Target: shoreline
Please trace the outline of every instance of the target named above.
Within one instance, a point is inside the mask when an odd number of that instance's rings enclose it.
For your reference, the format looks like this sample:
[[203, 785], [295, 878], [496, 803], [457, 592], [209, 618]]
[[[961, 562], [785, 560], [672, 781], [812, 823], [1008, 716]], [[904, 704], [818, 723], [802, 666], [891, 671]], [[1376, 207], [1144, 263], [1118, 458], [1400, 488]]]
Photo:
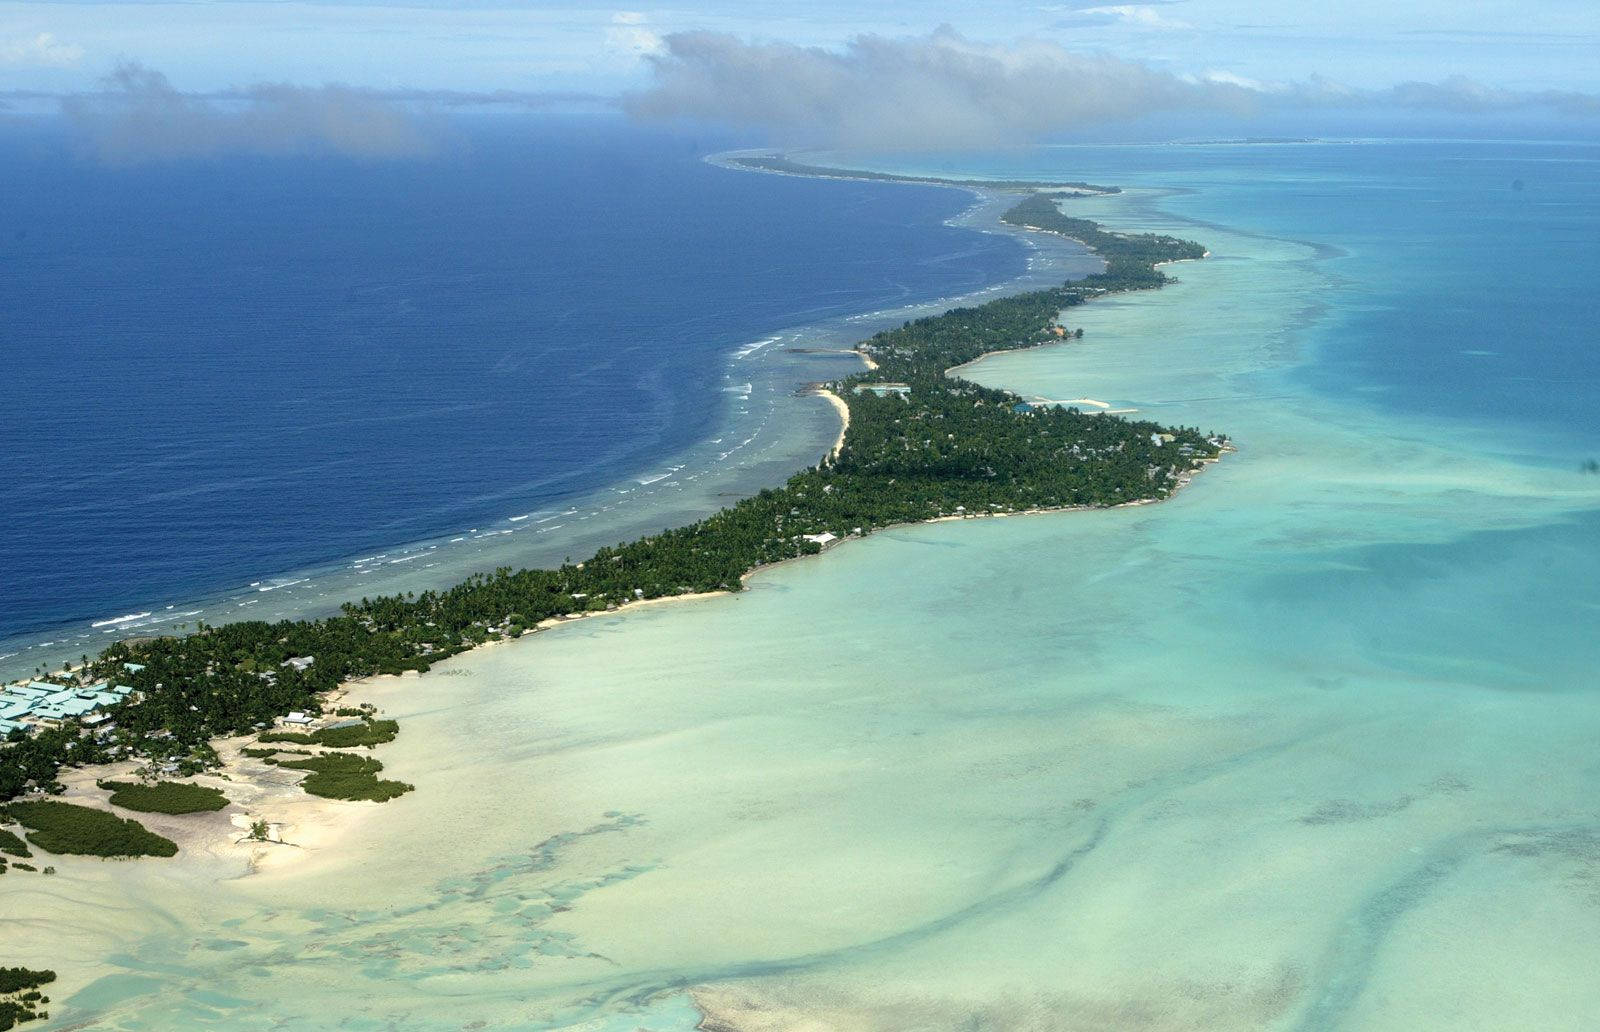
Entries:
[[[196, 780], [224, 790], [231, 805], [219, 812], [175, 818], [139, 813], [134, 818], [180, 844], [180, 855], [168, 876], [199, 875], [209, 883], [255, 877], [288, 877], [316, 857], [335, 865], [348, 838], [376, 811], [376, 804], [314, 797], [300, 789], [298, 773], [287, 786], [276, 782], [284, 775], [264, 764], [247, 762], [240, 751], [254, 739], [254, 735], [212, 741], [224, 763]], [[739, 588], [747, 585], [763, 571], [825, 553], [842, 543], [885, 530], [991, 516], [1023, 516], [1139, 506], [1170, 498], [1189, 484], [1202, 466], [1181, 477], [1165, 498], [1134, 498], [1116, 504], [1072, 504], [971, 511], [879, 524], [863, 535], [845, 534], [810, 552], [759, 564], [739, 574]], [[736, 590], [695, 591], [627, 600], [601, 610], [565, 614], [537, 621], [518, 637], [496, 638], [439, 658], [445, 660], [594, 616], [623, 613], [632, 608], [736, 594]], [[93, 787], [95, 780], [114, 775], [123, 765], [63, 771], [70, 786], [65, 798], [104, 803]], [[379, 696], [402, 686], [407, 676], [386, 677], [380, 687], [371, 674], [341, 680], [331, 698]], [[850, 406], [832, 388], [816, 391], [840, 414], [842, 423], [826, 461], [838, 458], [850, 428]], [[1046, 339], [1026, 348], [997, 348], [942, 370], [945, 378], [994, 354], [1010, 350], [1030, 350], [1063, 341]], [[272, 842], [257, 842], [246, 839], [251, 817], [270, 823]], [[862, 343], [850, 349], [870, 371], [880, 367]], [[207, 867], [217, 873], [206, 879]]]
[[[244, 756], [242, 749], [255, 746], [254, 734], [213, 741], [223, 765], [194, 777], [195, 782], [219, 789], [228, 797], [230, 806], [215, 812], [174, 816], [131, 811], [125, 813], [180, 845], [179, 857], [199, 855], [203, 861], [225, 861], [233, 867], [221, 880], [289, 874], [301, 863], [324, 851], [336, 849], [357, 826], [383, 806], [398, 804], [396, 799], [382, 804], [314, 796], [299, 787], [300, 772], [285, 779], [281, 770]], [[975, 511], [885, 525], [871, 533], [970, 520], [1044, 516], [1129, 509], [1168, 502], [1221, 457], [1183, 477], [1167, 498], [1140, 498], [1112, 505], [1062, 505], [1003, 511]], [[693, 592], [627, 601], [607, 609], [556, 616], [539, 621], [520, 636], [486, 641], [458, 654], [463, 656], [536, 638], [538, 633], [598, 617], [616, 616], [660, 606], [739, 596], [739, 590]], [[98, 780], [132, 775], [141, 764], [126, 760], [112, 765], [72, 769], [62, 780], [68, 786], [63, 801], [98, 804], [109, 809], [108, 792], [95, 787]], [[819, 551], [763, 564], [740, 575], [741, 590], [748, 587], [761, 575], [793, 563], [817, 559], [842, 546], [871, 536], [850, 534], [822, 546]], [[342, 701], [369, 702], [376, 675], [345, 681], [325, 705]], [[841, 413], [842, 426], [828, 457], [836, 457], [849, 428], [849, 408], [833, 391], [816, 391]], [[1063, 341], [1044, 341], [1032, 349], [996, 349], [950, 370], [968, 368], [990, 356], [1060, 345]], [[252, 817], [266, 821], [270, 829], [268, 842], [245, 838]], [[422, 675], [409, 671], [393, 679], [398, 683]], [[228, 789], [243, 786], [245, 798], [236, 800]], [[271, 812], [251, 813], [265, 801], [275, 808]], [[224, 814], [230, 819], [227, 829], [215, 823]]]
[[[477, 529], [443, 530], [430, 536], [378, 545], [345, 556], [265, 573], [243, 573], [233, 584], [195, 593], [129, 603], [115, 614], [152, 612], [153, 617], [129, 628], [130, 636], [120, 638], [90, 625], [113, 612], [86, 607], [84, 616], [0, 641], [0, 682], [28, 678], [39, 665], [49, 670], [86, 652], [92, 655], [118, 641], [186, 633], [200, 620], [214, 626], [250, 620], [315, 619], [338, 614], [340, 603], [373, 594], [445, 589], [473, 571], [558, 561], [561, 550], [578, 552], [662, 525], [657, 516], [639, 516], [619, 525], [616, 534], [590, 539], [583, 532], [550, 544], [525, 538], [522, 532], [537, 529], [532, 522], [506, 525], [504, 516], [480, 519]], [[854, 346], [857, 325], [882, 320], [885, 325], [965, 305], [979, 304], [1006, 290], [1025, 290], [1041, 274], [1027, 266], [1019, 273], [958, 294], [840, 314], [771, 330], [769, 338], [821, 335], [842, 338], [812, 353], [854, 354], [874, 370], [877, 364]], [[557, 524], [570, 526], [617, 504], [618, 494], [652, 490], [656, 482], [642, 479], [712, 453], [715, 438], [735, 431], [726, 421], [688, 446], [606, 484], [540, 505], [530, 502], [507, 505], [507, 512], [532, 508], [558, 515]], [[1021, 229], [993, 221], [968, 223], [982, 203], [941, 220], [951, 228], [1024, 239]], [[717, 503], [689, 516], [688, 492], [673, 492], [652, 503], [662, 519], [688, 521], [714, 512]], [[329, 579], [349, 577], [365, 556], [376, 559], [358, 572], [410, 578], [386, 581], [377, 577], [328, 586]], [[924, 184], [965, 191], [984, 202], [998, 203], [1007, 192], [949, 184]], [[515, 552], [488, 549], [506, 528], [519, 533], [502, 541], [529, 541]], [[722, 476], [737, 493], [760, 488], [743, 484], [733, 470], [707, 469], [710, 476]], [[447, 572], [430, 579], [419, 573], [441, 559], [456, 559]], [[734, 345], [725, 356], [725, 371], [734, 371], [746, 345]], [[733, 172], [758, 173], [762, 170], [722, 164], [715, 153], [702, 160]], [[462, 536], [479, 546], [470, 557], [453, 554]], [[797, 369], [777, 375], [791, 384], [805, 376]], [[727, 490], [706, 495], [706, 503], [730, 496]], [[864, 183], [848, 177], [817, 177]], [[328, 591], [301, 595], [326, 585]], [[781, 478], [759, 486], [778, 486]]]
[[[200, 782], [223, 790], [230, 803], [224, 810], [176, 817], [116, 809], [180, 844], [180, 857], [200, 855], [208, 863], [223, 859], [231, 869], [225, 877], [241, 878], [290, 870], [319, 851], [336, 846], [378, 804], [313, 796], [299, 788], [300, 773], [286, 780], [277, 769], [243, 757], [241, 748], [254, 744], [253, 737], [213, 740], [223, 765], [198, 777]], [[107, 794], [93, 787], [97, 779], [126, 776], [139, 765], [121, 761], [103, 768], [81, 768], [62, 772], [69, 789], [64, 798], [104, 806]], [[527, 634], [588, 618], [661, 603], [697, 600], [736, 593], [729, 591], [687, 593], [622, 602], [610, 609], [544, 619], [528, 629]], [[840, 428], [824, 457], [827, 462], [838, 457], [850, 427], [849, 405], [832, 390], [821, 388], [809, 392], [825, 399], [840, 416]], [[982, 516], [1035, 515], [1095, 507], [1067, 506], [1000, 512], [977, 512], [892, 524], [880, 530]], [[270, 843], [250, 842], [241, 837], [249, 828], [249, 818], [267, 819], [278, 839]], [[859, 341], [836, 352], [859, 359], [869, 373], [880, 366]], [[996, 215], [971, 231], [1021, 235], [1023, 231], [1000, 220]], [[761, 571], [813, 556], [802, 555], [758, 566], [740, 575], [741, 587]], [[365, 676], [341, 683], [334, 698], [356, 694], [373, 679]], [[1027, 278], [1027, 274], [981, 288], [976, 295], [992, 294]], [[975, 295], [962, 295], [956, 299], [931, 302], [930, 312], [955, 306]], [[937, 184], [946, 189], [967, 189], [988, 201], [998, 194], [952, 184]], [[472, 651], [517, 640], [500, 638], [475, 646]], [[817, 556], [852, 538], [844, 536], [818, 550]], [[761, 172], [765, 170], [729, 166], [733, 172]], [[862, 313], [842, 318], [848, 322], [874, 313]], [[945, 370], [947, 375], [980, 359]], [[255, 812], [264, 803], [271, 807], [271, 812]]]
[[848, 406], [840, 397], [831, 390], [823, 388], [816, 391], [816, 395], [824, 398], [835, 410], [839, 414], [841, 421], [841, 426], [836, 439], [825, 456], [825, 461], [832, 462], [838, 458], [843, 449], [850, 424], [850, 414]]

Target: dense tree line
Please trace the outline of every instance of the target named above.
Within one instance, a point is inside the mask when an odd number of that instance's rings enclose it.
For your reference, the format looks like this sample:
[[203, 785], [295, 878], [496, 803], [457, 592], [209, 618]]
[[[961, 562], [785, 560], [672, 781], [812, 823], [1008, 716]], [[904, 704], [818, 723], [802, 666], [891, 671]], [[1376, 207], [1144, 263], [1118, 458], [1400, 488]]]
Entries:
[[[319, 710], [318, 697], [349, 678], [422, 669], [492, 638], [517, 635], [545, 619], [613, 608], [632, 601], [695, 592], [740, 589], [744, 574], [766, 565], [821, 550], [807, 535], [847, 536], [928, 518], [1073, 506], [1103, 506], [1165, 498], [1202, 462], [1219, 454], [1223, 442], [1196, 430], [1051, 407], [1030, 410], [1014, 395], [949, 376], [946, 371], [991, 351], [1030, 347], [1059, 338], [1060, 312], [1106, 292], [1159, 286], [1166, 281], [1156, 263], [1204, 253], [1200, 245], [1165, 236], [1116, 234], [1060, 213], [1051, 199], [1035, 194], [1007, 213], [1006, 220], [1072, 236], [1094, 248], [1107, 262], [1107, 271], [1048, 290], [1030, 292], [906, 323], [858, 345], [879, 368], [828, 384], [849, 406], [850, 426], [839, 454], [693, 524], [600, 550], [587, 560], [550, 569], [495, 570], [439, 591], [361, 599], [330, 619], [203, 626], [192, 635], [114, 644], [76, 674], [86, 680], [110, 676], [135, 688], [135, 698], [115, 709], [115, 731], [91, 737], [71, 726], [26, 737], [19, 731], [0, 756], [0, 799], [13, 798], [31, 785], [54, 791], [59, 767], [134, 756], [177, 765], [178, 773], [191, 773], [214, 762], [210, 739], [260, 730], [291, 710]], [[360, 768], [315, 770], [337, 795], [376, 773], [350, 758]], [[369, 724], [334, 744], [363, 744], [376, 725]], [[296, 656], [315, 657], [310, 666], [285, 665]], [[885, 380], [905, 385], [879, 397]]]

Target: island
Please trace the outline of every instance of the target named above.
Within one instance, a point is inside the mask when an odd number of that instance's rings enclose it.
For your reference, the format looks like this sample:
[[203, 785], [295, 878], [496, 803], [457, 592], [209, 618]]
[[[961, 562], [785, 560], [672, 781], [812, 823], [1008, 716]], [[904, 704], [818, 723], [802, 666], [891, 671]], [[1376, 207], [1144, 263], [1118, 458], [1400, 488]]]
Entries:
[[1086, 195], [1095, 194], [1116, 194], [1121, 192], [1120, 187], [1099, 185], [1080, 181], [1049, 182], [1028, 180], [995, 180], [912, 175], [837, 168], [800, 163], [782, 155], [730, 155], [724, 160], [732, 166], [749, 170], [807, 177], [920, 184], [1011, 192], [1015, 191]]
[[[182, 777], [217, 767], [216, 739], [253, 735], [261, 745], [245, 754], [280, 768], [307, 772], [302, 788], [331, 798], [382, 801], [398, 797], [412, 786], [376, 778], [383, 764], [362, 754], [289, 748], [366, 749], [393, 739], [399, 728], [366, 709], [338, 710], [347, 720], [312, 730], [273, 730], [285, 719], [304, 728], [344, 682], [373, 675], [418, 671], [486, 642], [519, 637], [546, 622], [616, 609], [639, 601], [740, 590], [752, 572], [893, 526], [937, 520], [1147, 503], [1165, 499], [1229, 447], [1227, 437], [1060, 404], [1036, 403], [962, 379], [951, 371], [986, 354], [1081, 338], [1060, 323], [1063, 312], [1109, 293], [1160, 287], [1169, 281], [1159, 265], [1203, 256], [1201, 245], [1167, 236], [1110, 232], [1092, 221], [1064, 216], [1051, 196], [1032, 192], [1003, 216], [1008, 223], [1078, 239], [1104, 259], [1105, 271], [1074, 281], [906, 322], [857, 344], [865, 371], [810, 388], [840, 409], [846, 430], [818, 464], [694, 523], [600, 550], [586, 560], [549, 569], [497, 569], [443, 590], [355, 600], [327, 619], [201, 625], [194, 634], [117, 642], [75, 668], [69, 665], [44, 687], [92, 694], [107, 684], [120, 689], [89, 717], [72, 716], [11, 730], [0, 750], [0, 802], [0, 822], [23, 826], [32, 844], [51, 851], [128, 856], [171, 856], [177, 847], [129, 819], [42, 798], [62, 792], [62, 769], [138, 759], [150, 770]], [[113, 803], [148, 812], [199, 813], [217, 808], [220, 796], [195, 786], [104, 782]]]

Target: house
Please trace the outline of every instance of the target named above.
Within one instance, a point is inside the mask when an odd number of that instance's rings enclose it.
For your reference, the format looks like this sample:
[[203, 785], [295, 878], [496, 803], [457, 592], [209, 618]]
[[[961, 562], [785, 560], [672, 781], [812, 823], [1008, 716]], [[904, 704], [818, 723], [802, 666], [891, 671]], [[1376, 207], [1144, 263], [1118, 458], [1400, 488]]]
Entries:
[[0, 737], [5, 736], [14, 725], [26, 727], [41, 724], [57, 726], [75, 718], [90, 727], [109, 727], [110, 716], [102, 711], [125, 701], [133, 690], [127, 686], [101, 683], [84, 687], [34, 680], [25, 684], [13, 684], [0, 690]]
[[124, 670], [130, 673], [137, 673], [146, 669], [146, 665], [130, 662], [124, 662], [123, 666]]
[[312, 723], [314, 719], [302, 711], [292, 711], [280, 720], [283, 723], [304, 726]]
[[80, 697], [72, 693], [64, 693], [43, 701], [33, 708], [33, 717], [42, 720], [59, 722], [70, 718], [87, 716], [98, 708], [93, 700]]
[[821, 546], [825, 547], [834, 541], [838, 540], [837, 536], [830, 532], [824, 532], [819, 534], [810, 534], [802, 535], [803, 540], [815, 543]]
[[303, 657], [292, 657], [279, 665], [291, 667], [297, 671], [304, 671], [315, 663], [315, 658], [311, 656]]
[[907, 383], [893, 382], [885, 382], [873, 384], [860, 384], [855, 388], [856, 392], [867, 391], [879, 397], [894, 395], [903, 397], [909, 395], [910, 387]]

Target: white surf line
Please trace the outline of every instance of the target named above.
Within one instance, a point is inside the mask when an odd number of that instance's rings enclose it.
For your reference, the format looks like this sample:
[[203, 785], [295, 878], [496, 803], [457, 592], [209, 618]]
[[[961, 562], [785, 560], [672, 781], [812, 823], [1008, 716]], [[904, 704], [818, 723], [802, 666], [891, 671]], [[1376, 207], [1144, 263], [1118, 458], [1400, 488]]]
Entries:
[[[113, 618], [97, 621], [90, 624], [91, 628], [98, 628], [123, 624], [142, 619], [151, 616], [151, 612], [147, 611], [142, 613], [129, 614]], [[53, 642], [41, 644], [55, 644]]]
[[269, 592], [292, 586], [309, 582], [310, 578], [300, 578], [302, 579], [292, 580], [282, 583], [263, 586], [257, 588], [257, 592]]
[[743, 346], [733, 356], [735, 361], [742, 361], [769, 345], [780, 341], [782, 337], [778, 336], [763, 339]]

